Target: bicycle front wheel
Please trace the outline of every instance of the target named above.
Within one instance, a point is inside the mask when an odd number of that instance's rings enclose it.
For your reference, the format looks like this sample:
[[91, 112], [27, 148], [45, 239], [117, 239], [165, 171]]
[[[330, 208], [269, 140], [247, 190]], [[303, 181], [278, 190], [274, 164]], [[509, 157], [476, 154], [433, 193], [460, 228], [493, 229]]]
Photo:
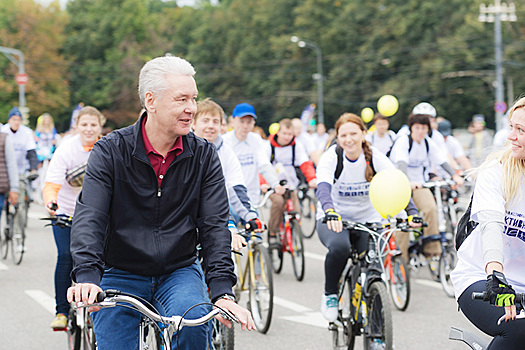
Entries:
[[311, 238], [316, 231], [316, 209], [317, 203], [315, 195], [312, 195], [307, 192], [304, 196], [300, 201], [301, 213], [301, 227], [304, 238]]
[[365, 327], [364, 342], [364, 349], [378, 349], [393, 350], [393, 325], [391, 309], [387, 290], [384, 283], [377, 281], [372, 283], [369, 289], [369, 296], [366, 303], [367, 307], [368, 326]]
[[391, 265], [387, 268], [390, 275], [389, 282], [391, 295], [394, 306], [401, 311], [405, 311], [408, 306], [410, 298], [410, 283], [409, 276], [405, 261], [401, 256], [394, 256], [391, 260]]
[[12, 222], [13, 222], [12, 229], [13, 227], [12, 236], [12, 254], [13, 262], [18, 265], [21, 263], [23, 256], [25, 248], [25, 214], [24, 205], [22, 202], [19, 208], [14, 215]]
[[68, 343], [68, 350], [80, 350], [81, 336], [81, 331], [76, 322], [76, 311], [71, 307], [69, 312], [68, 319], [67, 329]]
[[[82, 340], [83, 350], [97, 350], [96, 341], [94, 330], [93, 321], [86, 309], [84, 317], [84, 328], [82, 334]], [[150, 349], [154, 349], [156, 348], [152, 348]]]
[[294, 272], [295, 276], [298, 281], [302, 281], [304, 279], [305, 269], [305, 265], [304, 248], [302, 235], [300, 227], [297, 221], [293, 220], [290, 222], [290, 226], [292, 234], [292, 245], [293, 249], [291, 251], [293, 267]]
[[254, 245], [253, 256], [253, 267], [255, 271], [249, 271], [249, 298], [248, 307], [252, 314], [256, 327], [259, 332], [264, 334], [268, 331], [271, 321], [273, 309], [273, 279], [270, 258], [267, 249], [260, 244]]
[[1, 225], [0, 240], [0, 252], [3, 259], [7, 258], [9, 250], [9, 246], [12, 244], [11, 240], [11, 236], [13, 231], [12, 229], [13, 215], [9, 213], [6, 209], [2, 214]]
[[439, 271], [440, 281], [442, 285], [444, 291], [447, 296], [451, 298], [455, 297], [453, 285], [450, 276], [450, 274], [455, 267], [457, 262], [457, 256], [455, 250], [451, 247], [447, 247], [446, 251], [441, 257], [439, 264]]
[[234, 350], [234, 327], [228, 328], [217, 320], [218, 319], [213, 319], [212, 324], [212, 342], [209, 350]]

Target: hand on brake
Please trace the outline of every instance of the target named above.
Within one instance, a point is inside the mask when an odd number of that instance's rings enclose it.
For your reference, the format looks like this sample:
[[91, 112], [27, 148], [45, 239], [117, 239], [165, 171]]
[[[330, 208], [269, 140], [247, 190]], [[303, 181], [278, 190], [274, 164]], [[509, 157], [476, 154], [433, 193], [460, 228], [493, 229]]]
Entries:
[[342, 222], [341, 216], [337, 213], [336, 214], [335, 210], [332, 208], [325, 210], [325, 220], [328, 227], [328, 228], [337, 233], [341, 232], [343, 227]]
[[516, 294], [512, 287], [507, 282], [505, 277], [503, 273], [498, 271], [493, 271], [492, 274], [487, 276], [486, 287], [486, 292], [488, 296], [489, 302], [493, 305], [500, 307], [505, 307], [505, 320], [515, 319], [516, 315], [515, 298]]

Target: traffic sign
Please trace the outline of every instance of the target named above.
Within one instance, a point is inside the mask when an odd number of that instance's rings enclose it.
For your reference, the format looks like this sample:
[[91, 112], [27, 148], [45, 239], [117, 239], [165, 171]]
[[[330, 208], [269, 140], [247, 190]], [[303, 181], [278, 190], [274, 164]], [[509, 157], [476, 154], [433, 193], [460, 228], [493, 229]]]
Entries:
[[15, 75], [15, 80], [18, 85], [26, 85], [28, 81], [28, 75], [24, 73], [19, 73]]
[[503, 101], [499, 101], [501, 102], [496, 102], [494, 106], [494, 110], [499, 113], [505, 113], [506, 109], [507, 111], [507, 106], [505, 102]]

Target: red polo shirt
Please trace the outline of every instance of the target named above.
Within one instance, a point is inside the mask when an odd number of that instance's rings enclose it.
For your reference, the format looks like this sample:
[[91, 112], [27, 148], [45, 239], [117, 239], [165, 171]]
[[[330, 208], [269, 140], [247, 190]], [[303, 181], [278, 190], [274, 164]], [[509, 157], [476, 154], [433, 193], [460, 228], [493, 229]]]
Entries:
[[155, 150], [151, 144], [146, 134], [145, 127], [147, 116], [147, 114], [144, 118], [142, 125], [142, 137], [146, 153], [155, 172], [158, 180], [158, 184], [160, 188], [165, 173], [176, 156], [180, 155], [183, 150], [183, 146], [182, 137], [179, 136], [175, 141], [173, 148], [169, 150], [165, 158]]

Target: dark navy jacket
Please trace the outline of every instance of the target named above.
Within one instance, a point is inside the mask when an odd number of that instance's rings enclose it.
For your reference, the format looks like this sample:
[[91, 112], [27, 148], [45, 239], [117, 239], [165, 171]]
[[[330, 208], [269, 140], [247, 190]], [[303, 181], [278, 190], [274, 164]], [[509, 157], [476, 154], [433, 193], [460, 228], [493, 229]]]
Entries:
[[71, 251], [74, 263], [72, 278], [79, 283], [94, 283], [99, 285], [105, 267], [113, 267], [143, 276], [159, 276], [168, 274], [179, 268], [188, 266], [196, 261], [196, 243], [201, 243], [207, 282], [212, 294], [212, 300], [225, 293], [232, 294], [232, 287], [236, 282], [230, 251], [231, 237], [227, 227], [228, 211], [228, 202], [224, 179], [219, 158], [214, 145], [190, 133], [183, 137], [183, 152], [175, 158], [165, 174], [162, 183], [159, 188], [155, 172], [145, 152], [142, 137], [142, 116], [136, 124], [113, 132], [96, 143], [89, 158], [82, 190], [77, 200], [71, 238]]

